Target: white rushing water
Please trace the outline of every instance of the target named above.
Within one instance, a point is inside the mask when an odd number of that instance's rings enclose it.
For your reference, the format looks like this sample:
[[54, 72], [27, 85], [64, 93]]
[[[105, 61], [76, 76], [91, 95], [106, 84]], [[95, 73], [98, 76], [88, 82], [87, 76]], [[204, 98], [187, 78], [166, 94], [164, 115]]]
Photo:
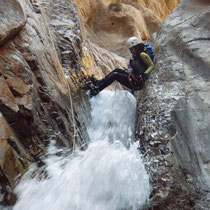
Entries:
[[136, 99], [128, 91], [102, 91], [99, 95], [91, 99], [91, 112], [92, 120], [88, 128], [89, 135], [91, 140], [86, 151], [76, 151], [74, 155], [69, 155], [63, 151], [63, 155], [56, 155], [61, 149], [56, 148], [52, 142], [48, 152], [48, 158], [45, 160], [46, 164], [47, 178], [42, 178], [38, 175], [30, 176], [34, 170], [33, 165], [15, 189], [18, 195], [18, 201], [12, 210], [123, 210], [132, 210], [139, 209], [148, 201], [150, 190], [149, 179], [141, 159], [141, 157], [137, 149], [137, 144], [132, 142], [135, 122]]

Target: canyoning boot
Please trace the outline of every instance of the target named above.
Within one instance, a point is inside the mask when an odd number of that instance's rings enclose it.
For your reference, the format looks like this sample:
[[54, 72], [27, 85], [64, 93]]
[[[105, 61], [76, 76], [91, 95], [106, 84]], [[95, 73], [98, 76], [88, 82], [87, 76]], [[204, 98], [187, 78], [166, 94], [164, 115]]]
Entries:
[[96, 79], [92, 73], [91, 77], [89, 77], [88, 82], [87, 80], [86, 84], [88, 91], [88, 95], [91, 97], [96, 96], [100, 91], [99, 87], [98, 83], [99, 85], [99, 80]]
[[90, 81], [96, 86], [98, 86], [99, 82], [100, 81], [96, 79], [93, 74], [92, 74], [90, 78]]
[[135, 96], [134, 93], [134, 89], [130, 90], [130, 93]]
[[87, 83], [86, 81], [86, 86], [85, 90], [87, 90], [87, 95], [90, 97], [97, 95], [100, 91], [99, 88], [99, 86], [95, 85], [90, 81], [88, 81]]
[[89, 92], [90, 90], [89, 95], [91, 97], [96, 96], [100, 91], [99, 86], [91, 85], [93, 86], [90, 86]]
[[98, 86], [98, 81], [92, 74], [91, 77], [88, 77], [84, 79], [82, 84], [80, 84], [80, 87], [85, 90], [89, 90], [92, 89], [93, 86]]
[[87, 90], [87, 92], [86, 92], [89, 97], [91, 97], [95, 96], [100, 92], [99, 85], [99, 80], [96, 79], [93, 74], [90, 77], [86, 78], [82, 87], [83, 90]]

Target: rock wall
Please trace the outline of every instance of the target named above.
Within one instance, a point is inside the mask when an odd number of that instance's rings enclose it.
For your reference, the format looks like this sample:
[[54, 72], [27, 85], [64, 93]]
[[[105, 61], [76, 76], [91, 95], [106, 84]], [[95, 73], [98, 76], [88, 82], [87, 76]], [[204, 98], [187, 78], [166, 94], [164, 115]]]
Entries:
[[[121, 66], [126, 66], [126, 60], [103, 49], [88, 42], [85, 34], [83, 34], [85, 42], [83, 42], [80, 23], [75, 4], [68, 0], [24, 0], [20, 1], [16, 0], [10, 1], [6, 0], [2, 0], [0, 6], [1, 19], [0, 28], [0, 110], [0, 169], [1, 197], [0, 204], [11, 204], [15, 202], [15, 197], [12, 193], [12, 190], [19, 178], [25, 171], [30, 163], [36, 163], [38, 167], [43, 165], [40, 157], [46, 155], [45, 150], [50, 140], [55, 140], [58, 145], [74, 149], [75, 145], [82, 145], [80, 149], [84, 149], [89, 138], [86, 132], [86, 124], [89, 118], [89, 108], [88, 97], [83, 89], [87, 77], [94, 72], [97, 76], [102, 77], [115, 66], [116, 59]], [[100, 61], [103, 54], [103, 60], [100, 65], [96, 65], [95, 61]], [[99, 68], [103, 66], [103, 71]]]
[[209, 1], [201, 0], [196, 0], [190, 1], [186, 0], [181, 2], [178, 6], [162, 23], [157, 33], [153, 34], [149, 41], [156, 50], [156, 67], [152, 74], [151, 78], [146, 85], [145, 90], [137, 94], [139, 101], [138, 106], [137, 129], [137, 137], [140, 139], [141, 149], [145, 154], [145, 160], [148, 165], [148, 169], [151, 173], [154, 190], [153, 205], [162, 206], [167, 206], [167, 209], [209, 209], [210, 170], [209, 165], [210, 158], [208, 150], [210, 144], [209, 140], [210, 132], [209, 126], [210, 112], [209, 106], [210, 100], [209, 72], [210, 64], [209, 60], [210, 34], [210, 24], [209, 19], [210, 9], [210, 5]]
[[[76, 5], [70, 0], [12, 0], [1, 0], [0, 13], [5, 14], [1, 17], [0, 32], [0, 173], [1, 192], [4, 196], [0, 202], [10, 204], [15, 203], [15, 197], [11, 192], [19, 176], [23, 174], [29, 164], [35, 162], [39, 167], [43, 164], [39, 156], [44, 156], [49, 140], [56, 140], [58, 145], [74, 149], [75, 144], [82, 145], [88, 141], [85, 124], [89, 119], [89, 106], [86, 94], [82, 87], [87, 77], [93, 72], [99, 79], [116, 67], [127, 67], [128, 52], [124, 44], [129, 36], [136, 35], [144, 41], [154, 32], [158, 31], [149, 40], [156, 52], [156, 67], [143, 91], [136, 92], [136, 96], [138, 100], [136, 128], [136, 137], [140, 142], [140, 149], [143, 153], [146, 166], [151, 176], [151, 182], [153, 186], [153, 193], [151, 197], [151, 209], [208, 209], [209, 187], [209, 118], [209, 58], [209, 0], [183, 0], [175, 10], [173, 10], [179, 1], [159, 0], [118, 1], [121, 10], [116, 11], [116, 7], [110, 7], [111, 1], [83, 1], [75, 0]], [[166, 17], [172, 10], [173, 13]]]
[[128, 50], [126, 48], [125, 43], [129, 37], [135, 35], [144, 41], [148, 39], [151, 34], [157, 31], [161, 22], [175, 7], [179, 1], [177, 0], [172, 1], [164, 0], [138, 0], [134, 1], [128, 0], [121, 0], [114, 3], [110, 0], [102, 0], [98, 1], [94, 0], [74, 0], [77, 5], [81, 18], [83, 22], [83, 30], [86, 30], [88, 34], [88, 38], [94, 43], [115, 53], [121, 56], [129, 58]]
[[[0, 85], [1, 89], [0, 94], [0, 170], [1, 193], [5, 195], [1, 198], [1, 202], [5, 202], [9, 203], [14, 202], [14, 198], [10, 193], [10, 187], [13, 187], [17, 180], [17, 175], [27, 170], [27, 165], [35, 161], [37, 165], [41, 165], [40, 155], [44, 155], [46, 146], [51, 139], [56, 140], [59, 145], [64, 145], [71, 148], [76, 143], [83, 144], [88, 138], [85, 133], [84, 123], [81, 119], [85, 108], [81, 105], [80, 95], [75, 96], [78, 91], [77, 82], [73, 77], [74, 72], [80, 73], [81, 52], [82, 46], [81, 41], [80, 26], [74, 4], [68, 1], [34, 1], [24, 0], [20, 2], [15, 0], [11, 1], [5, 0], [1, 0], [0, 13], [5, 15], [1, 16], [0, 31]], [[59, 34], [63, 28], [68, 29], [68, 34]], [[64, 11], [69, 14], [66, 20]], [[69, 79], [67, 81], [65, 73], [69, 75]], [[83, 132], [79, 131], [83, 128]]]
[[[23, 10], [19, 2], [17, 1], [10, 0], [6, 1], [2, 1], [1, 4], [0, 12], [1, 14], [1, 21], [0, 26], [1, 30], [0, 35], [0, 45], [1, 45], [5, 42], [11, 37], [16, 34], [22, 29], [26, 22], [26, 18]], [[11, 16], [9, 15], [14, 14]]]

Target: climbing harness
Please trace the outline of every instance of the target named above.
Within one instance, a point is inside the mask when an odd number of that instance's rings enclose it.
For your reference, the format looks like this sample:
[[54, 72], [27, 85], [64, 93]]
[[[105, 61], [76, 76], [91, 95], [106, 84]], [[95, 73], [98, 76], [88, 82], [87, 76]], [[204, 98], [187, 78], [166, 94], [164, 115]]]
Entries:
[[139, 90], [142, 86], [144, 82], [143, 76], [140, 74], [139, 75], [137, 78], [131, 71], [129, 74], [129, 82], [132, 86], [134, 91], [135, 90]]

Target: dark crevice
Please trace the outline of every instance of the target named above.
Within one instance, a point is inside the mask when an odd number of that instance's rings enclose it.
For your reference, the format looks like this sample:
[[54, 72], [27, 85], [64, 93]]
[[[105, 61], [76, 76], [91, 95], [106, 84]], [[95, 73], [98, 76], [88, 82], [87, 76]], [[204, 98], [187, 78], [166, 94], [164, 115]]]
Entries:
[[208, 38], [202, 37], [204, 38], [199, 38], [191, 40], [185, 43], [188, 44], [195, 41], [203, 41], [201, 40], [205, 41], [209, 41], [210, 39], [210, 38]]
[[[15, 142], [9, 139], [7, 139], [8, 144], [10, 145], [13, 150], [17, 153], [19, 157], [21, 157], [20, 151], [19, 151], [17, 146]], [[23, 161], [22, 162], [22, 158], [18, 158], [20, 159], [19, 160], [25, 170], [26, 167]]]

